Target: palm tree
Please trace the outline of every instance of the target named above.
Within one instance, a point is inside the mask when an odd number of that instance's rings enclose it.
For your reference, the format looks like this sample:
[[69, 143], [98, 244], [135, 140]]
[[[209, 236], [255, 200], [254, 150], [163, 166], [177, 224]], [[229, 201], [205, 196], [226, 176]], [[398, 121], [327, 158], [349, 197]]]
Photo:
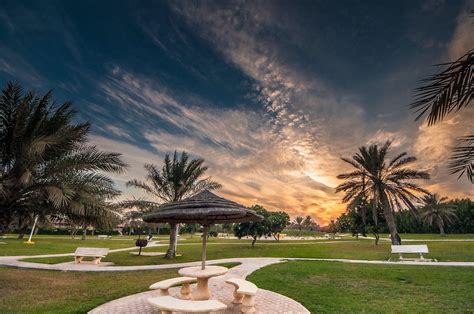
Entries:
[[423, 197], [422, 200], [424, 205], [421, 209], [421, 213], [420, 215], [423, 221], [428, 225], [432, 225], [436, 223], [440, 231], [441, 236], [445, 234], [444, 226], [453, 222], [457, 218], [453, 208], [448, 205], [445, 201], [448, 199], [445, 197], [440, 198], [437, 194], [431, 194]]
[[[155, 198], [152, 200], [133, 200], [122, 203], [129, 208], [134, 206], [144, 211], [150, 210], [159, 205], [156, 201], [175, 202], [194, 195], [202, 191], [217, 189], [221, 187], [219, 183], [212, 181], [210, 177], [203, 178], [208, 167], [203, 165], [204, 159], [194, 159], [190, 160], [187, 152], [182, 152], [181, 156], [175, 151], [172, 160], [168, 154], [165, 155], [164, 164], [161, 170], [154, 165], [146, 163], [145, 168], [148, 173], [146, 177], [147, 182], [136, 180], [127, 181], [127, 186], [140, 189]], [[170, 224], [170, 242], [168, 250], [166, 254], [166, 258], [174, 258], [176, 254], [176, 250], [178, 231], [178, 224]]]
[[142, 215], [142, 211], [133, 210], [125, 213], [122, 218], [122, 223], [123, 221], [124, 225], [129, 227], [129, 235], [134, 234], [135, 230], [140, 228], [143, 224]]
[[405, 166], [416, 161], [416, 157], [409, 157], [406, 152], [401, 153], [387, 163], [386, 156], [390, 147], [390, 142], [386, 142], [381, 148], [374, 144], [369, 146], [368, 148], [364, 146], [359, 148], [359, 152], [354, 155], [352, 159], [344, 158], [341, 159], [351, 165], [356, 169], [352, 172], [338, 175], [338, 179], [346, 180], [345, 182], [336, 187], [336, 192], [345, 192], [343, 199], [343, 203], [349, 203], [348, 208], [356, 208], [361, 203], [367, 201], [372, 204], [373, 217], [377, 225], [377, 220], [376, 216], [378, 207], [382, 208], [388, 227], [390, 231], [392, 244], [396, 245], [400, 245], [401, 241], [394, 218], [394, 210], [407, 207], [416, 212], [413, 202], [420, 199], [415, 193], [423, 193], [428, 194], [428, 192], [409, 180], [418, 179], [429, 179], [429, 174], [423, 171], [411, 169]]
[[[410, 105], [417, 114], [416, 120], [418, 120], [427, 114], [428, 125], [432, 125], [442, 120], [449, 114], [456, 112], [473, 104], [474, 94], [474, 51], [472, 48], [460, 58], [452, 62], [440, 65], [446, 68], [440, 72], [435, 74], [428, 78], [421, 81], [422, 85], [416, 89], [416, 93], [414, 101]], [[448, 166], [452, 174], [459, 174], [459, 178], [464, 175], [474, 184], [474, 135], [469, 135], [458, 139], [459, 144], [454, 149], [454, 153]]]
[[309, 215], [307, 215], [304, 220], [303, 223], [302, 223], [305, 228], [309, 229], [314, 223], [314, 222], [311, 216]]
[[302, 230], [304, 219], [305, 218], [301, 216], [297, 216], [294, 220], [294, 224], [297, 226], [300, 231]]
[[87, 137], [90, 127], [89, 123], [73, 123], [76, 113], [72, 108], [72, 104], [67, 102], [62, 105], [51, 104], [52, 93], [49, 92], [42, 96], [37, 96], [31, 92], [24, 94], [22, 89], [18, 84], [8, 83], [0, 98], [0, 232], [7, 230], [14, 217], [60, 214], [77, 217], [84, 214], [87, 208], [104, 209], [107, 201], [119, 194], [110, 178], [104, 174], [108, 172], [121, 173], [126, 166], [120, 159], [120, 154], [103, 152], [87, 144]]

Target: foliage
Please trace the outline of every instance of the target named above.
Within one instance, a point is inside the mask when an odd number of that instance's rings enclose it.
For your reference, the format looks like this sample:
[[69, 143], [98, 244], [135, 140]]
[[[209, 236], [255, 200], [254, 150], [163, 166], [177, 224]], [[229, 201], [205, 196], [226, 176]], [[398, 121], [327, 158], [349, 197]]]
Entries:
[[[450, 223], [444, 226], [445, 232], [448, 233], [460, 234], [465, 233], [474, 233], [474, 202], [469, 199], [462, 199], [458, 200], [452, 200], [445, 203], [446, 206], [450, 209], [457, 219], [453, 219]], [[440, 231], [438, 225], [426, 225], [422, 220], [417, 218], [414, 214], [407, 211], [401, 211], [396, 214], [397, 224], [399, 226], [400, 232], [407, 233], [434, 233]], [[420, 212], [424, 211], [420, 207]]]
[[240, 239], [245, 236], [249, 236], [252, 237], [252, 247], [254, 247], [257, 239], [263, 236], [270, 236], [268, 225], [268, 211], [263, 207], [259, 205], [255, 205], [249, 208], [253, 210], [258, 214], [265, 218], [261, 221], [255, 221], [245, 222], [239, 223], [234, 225], [234, 235]]
[[458, 139], [458, 145], [453, 148], [453, 152], [450, 163], [448, 167], [452, 175], [453, 174], [459, 173], [458, 179], [464, 175], [474, 184], [474, 135], [469, 136], [465, 136]]
[[296, 216], [292, 223], [294, 225], [301, 231], [304, 225], [303, 226], [304, 219], [305, 218], [301, 216], [297, 216], [297, 218]]
[[[203, 165], [204, 159], [190, 159], [186, 152], [182, 152], [180, 156], [175, 150], [172, 160], [168, 154], [165, 154], [164, 163], [161, 170], [156, 166], [152, 164], [146, 164], [145, 169], [147, 170], [146, 181], [134, 180], [127, 182], [127, 186], [136, 188], [144, 191], [154, 199], [150, 200], [130, 200], [120, 203], [125, 207], [134, 207], [144, 211], [149, 211], [160, 205], [157, 202], [176, 202], [205, 190], [211, 190], [221, 188], [220, 184], [214, 181], [209, 177], [204, 177], [208, 167]], [[176, 250], [178, 230], [178, 225], [174, 224], [170, 226], [170, 242], [166, 257], [169, 258], [174, 258], [176, 254]]]
[[120, 158], [120, 154], [103, 152], [87, 143], [87, 135], [90, 129], [89, 122], [75, 123], [76, 114], [70, 102], [58, 105], [51, 101], [53, 93], [49, 92], [42, 96], [37, 96], [32, 91], [25, 94], [19, 85], [8, 82], [0, 98], [0, 231], [7, 229], [15, 217], [62, 215], [81, 223], [94, 221], [97, 225], [101, 225], [115, 215], [114, 207], [107, 202], [120, 194], [115, 188], [113, 182], [105, 173], [110, 172], [121, 173], [126, 166]]
[[345, 173], [338, 176], [338, 178], [346, 181], [336, 187], [336, 192], [345, 192], [343, 199], [343, 203], [349, 203], [347, 208], [355, 208], [365, 202], [372, 204], [372, 214], [375, 224], [377, 224], [377, 209], [382, 208], [385, 218], [391, 234], [392, 243], [396, 245], [402, 243], [398, 233], [393, 213], [396, 210], [406, 207], [416, 212], [414, 201], [419, 201], [418, 193], [423, 193], [428, 194], [428, 192], [411, 181], [414, 179], [429, 179], [429, 175], [426, 172], [408, 168], [407, 165], [416, 161], [416, 158], [408, 156], [406, 152], [399, 154], [387, 163], [386, 156], [390, 148], [390, 142], [387, 142], [381, 147], [375, 144], [369, 146], [368, 148], [364, 146], [359, 148], [359, 152], [354, 155], [352, 159], [342, 158], [342, 160], [353, 166], [355, 170], [349, 173]]
[[180, 232], [184, 234], [184, 233], [193, 234], [197, 231], [199, 230], [200, 226], [199, 224], [183, 224], [180, 229]]
[[289, 216], [286, 212], [280, 211], [278, 212], [270, 212], [268, 213], [267, 222], [268, 230], [271, 235], [277, 240], [279, 240], [278, 234], [282, 232], [288, 225], [290, 221], [290, 217]]
[[[431, 125], [443, 120], [446, 116], [467, 107], [473, 103], [474, 93], [474, 50], [470, 50], [457, 60], [441, 65], [447, 68], [421, 81], [422, 85], [416, 89], [415, 99], [410, 106], [414, 109], [417, 114], [416, 120], [420, 119], [427, 113], [428, 124]], [[453, 153], [449, 167], [452, 174], [459, 174], [460, 178], [464, 173], [471, 183], [474, 183], [474, 135], [469, 135], [459, 140], [459, 144], [453, 149]]]
[[234, 224], [234, 235], [240, 239], [243, 237], [248, 236], [252, 237], [252, 247], [254, 247], [257, 239], [263, 236], [272, 236], [278, 240], [277, 234], [282, 232], [289, 223], [290, 219], [287, 213], [283, 212], [272, 212], [268, 211], [263, 207], [259, 205], [255, 205], [249, 208], [253, 210], [258, 214], [265, 218], [261, 221], [257, 221], [245, 222]]
[[427, 225], [431, 225], [436, 224], [438, 227], [441, 235], [445, 235], [445, 225], [452, 224], [456, 217], [453, 208], [448, 204], [444, 202], [448, 199], [445, 197], [440, 198], [437, 194], [431, 194], [433, 195], [428, 195], [423, 198], [424, 205], [421, 209], [421, 218]]
[[359, 234], [362, 234], [363, 236], [367, 236], [367, 234], [372, 234], [375, 238], [375, 243], [377, 246], [380, 238], [379, 234], [384, 230], [385, 222], [383, 215], [383, 211], [379, 208], [377, 208], [377, 224], [371, 215], [365, 216], [368, 211], [372, 209], [370, 204], [364, 204], [363, 206], [370, 208], [363, 209], [360, 207], [347, 209], [346, 213], [344, 213], [339, 217], [337, 219], [334, 224], [334, 228], [336, 232], [350, 232], [354, 236], [358, 237]]

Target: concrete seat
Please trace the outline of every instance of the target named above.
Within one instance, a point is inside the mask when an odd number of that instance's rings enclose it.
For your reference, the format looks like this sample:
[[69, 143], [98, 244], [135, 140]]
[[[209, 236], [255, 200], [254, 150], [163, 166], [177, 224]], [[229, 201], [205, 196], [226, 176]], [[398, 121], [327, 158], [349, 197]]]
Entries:
[[235, 287], [234, 294], [234, 298], [233, 303], [238, 304], [242, 304], [241, 309], [243, 313], [255, 313], [255, 296], [259, 288], [254, 284], [250, 282], [243, 279], [233, 278], [229, 278], [225, 282], [234, 286]]
[[107, 248], [88, 248], [81, 247], [77, 248], [74, 254], [76, 263], [81, 263], [84, 257], [93, 257], [93, 263], [97, 265], [98, 264], [100, 264], [101, 259], [107, 256], [109, 249]]
[[225, 310], [227, 306], [219, 301], [215, 300], [201, 300], [197, 301], [189, 300], [178, 299], [171, 296], [160, 296], [162, 297], [149, 298], [147, 301], [152, 305], [160, 309], [161, 313], [166, 314], [170, 314], [174, 312], [193, 313], [209, 313], [215, 311]]
[[[399, 258], [402, 262], [404, 260], [423, 261], [433, 261], [430, 259], [425, 259], [423, 255], [423, 253], [429, 253], [429, 251], [427, 245], [392, 245], [391, 248], [391, 253], [394, 254], [399, 254]], [[419, 254], [420, 258], [405, 258], [401, 255], [404, 254]]]
[[159, 290], [161, 296], [169, 296], [169, 288], [174, 287], [172, 286], [182, 285], [180, 292], [181, 294], [181, 298], [186, 300], [191, 299], [191, 291], [190, 284], [197, 282], [197, 279], [192, 277], [178, 277], [165, 280], [152, 284], [149, 288], [153, 290]]

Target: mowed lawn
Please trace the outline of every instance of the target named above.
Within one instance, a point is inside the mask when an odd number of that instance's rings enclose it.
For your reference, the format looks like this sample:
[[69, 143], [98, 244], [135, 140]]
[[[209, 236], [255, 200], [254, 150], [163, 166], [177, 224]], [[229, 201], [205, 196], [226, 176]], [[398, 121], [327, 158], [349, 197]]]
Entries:
[[35, 236], [32, 240], [36, 243], [32, 245], [22, 243], [28, 240], [28, 236], [24, 239], [17, 239], [15, 235], [10, 235], [6, 238], [0, 238], [0, 242], [4, 242], [6, 244], [0, 244], [0, 256], [40, 255], [50, 254], [73, 253], [77, 247], [106, 247], [112, 249], [126, 248], [135, 246], [135, 240], [131, 238], [122, 238], [116, 237], [117, 240], [100, 240], [96, 237], [88, 236], [85, 240], [81, 240], [80, 236], [73, 239], [67, 236]]
[[[64, 272], [7, 268], [0, 268], [0, 313], [84, 313], [106, 302], [129, 295], [149, 290], [149, 286], [158, 281], [178, 276], [177, 269], [153, 271], [118, 272]], [[237, 263], [221, 264], [230, 268], [239, 264]]]
[[[246, 278], [262, 288], [280, 293], [296, 300], [304, 305], [312, 312], [342, 313], [367, 312], [413, 313], [418, 312], [469, 313], [474, 310], [474, 272], [472, 268], [452, 267], [381, 265], [350, 264], [335, 262], [289, 262], [265, 267]], [[154, 282], [178, 275], [176, 270], [142, 271], [106, 273], [76, 272], [61, 272], [0, 268], [0, 313], [84, 313], [93, 308], [108, 301], [132, 294], [148, 290], [148, 286]]]
[[259, 270], [251, 275], [247, 279], [255, 283], [259, 287], [277, 292], [299, 301], [313, 313], [352, 313], [356, 312], [399, 313], [474, 313], [474, 269], [458, 267], [378, 265], [351, 264], [336, 262], [306, 262], [290, 262], [268, 266]]
[[[312, 258], [337, 258], [352, 259], [385, 260], [398, 257], [390, 254], [390, 242], [382, 241], [376, 247], [373, 240], [362, 239], [358, 241], [350, 238], [339, 240], [295, 241], [258, 241], [255, 247], [251, 247], [249, 240], [232, 240], [210, 238], [207, 250], [207, 256], [208, 260], [215, 259], [238, 257], [289, 257]], [[200, 260], [201, 245], [198, 238], [180, 241], [178, 245], [178, 251], [182, 256], [169, 260], [162, 257], [131, 256], [130, 252], [124, 252], [110, 253], [103, 261], [112, 262], [116, 265], [148, 265], [196, 261]], [[440, 261], [474, 261], [474, 242], [437, 242], [427, 242], [430, 252], [426, 257], [435, 258]], [[53, 257], [55, 258], [28, 259], [24, 261], [47, 263], [53, 264], [71, 261], [71, 257]], [[167, 247], [144, 248], [143, 252], [165, 252]], [[102, 245], [113, 242], [110, 240], [98, 240]]]

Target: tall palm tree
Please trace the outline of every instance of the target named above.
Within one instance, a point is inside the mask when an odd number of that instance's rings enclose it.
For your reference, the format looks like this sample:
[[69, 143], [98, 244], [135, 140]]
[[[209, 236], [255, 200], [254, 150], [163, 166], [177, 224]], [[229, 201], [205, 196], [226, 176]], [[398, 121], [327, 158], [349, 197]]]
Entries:
[[[474, 49], [471, 49], [457, 60], [445, 64], [441, 64], [445, 69], [421, 81], [422, 85], [415, 90], [416, 93], [414, 101], [409, 105], [417, 114], [416, 120], [422, 118], [426, 113], [429, 126], [443, 120], [449, 114], [456, 112], [473, 104], [474, 94]], [[454, 148], [449, 167], [452, 174], [459, 174], [459, 178], [464, 175], [474, 184], [474, 134], [463, 137], [458, 140], [459, 144]]]
[[0, 97], [0, 232], [7, 230], [14, 217], [29, 215], [34, 216], [38, 215], [43, 216], [60, 213], [66, 215], [76, 216], [84, 214], [87, 207], [103, 208], [107, 201], [119, 194], [110, 178], [104, 174], [108, 172], [122, 172], [126, 166], [120, 159], [120, 154], [103, 152], [87, 144], [87, 137], [90, 127], [90, 123], [74, 123], [76, 113], [69, 102], [59, 105], [50, 102], [53, 93], [49, 92], [42, 96], [37, 96], [31, 92], [25, 94], [18, 84], [8, 83]]
[[421, 213], [420, 215], [422, 219], [426, 224], [432, 226], [435, 222], [438, 227], [441, 235], [445, 235], [444, 226], [453, 222], [457, 218], [453, 208], [446, 203], [447, 197], [440, 197], [436, 194], [431, 194], [423, 197], [422, 199], [424, 206], [420, 209]]
[[313, 218], [309, 215], [307, 215], [304, 220], [303, 223], [304, 227], [309, 229], [314, 223]]
[[372, 204], [375, 223], [377, 223], [376, 216], [378, 206], [382, 208], [388, 227], [390, 231], [392, 244], [397, 245], [401, 245], [401, 240], [397, 230], [394, 215], [394, 210], [407, 207], [414, 211], [417, 211], [413, 202], [420, 200], [416, 193], [423, 193], [428, 194], [428, 192], [409, 180], [418, 179], [429, 179], [429, 174], [423, 171], [407, 168], [407, 165], [416, 161], [416, 157], [409, 157], [406, 152], [401, 153], [388, 162], [386, 159], [390, 146], [390, 142], [387, 142], [381, 147], [375, 144], [369, 146], [368, 148], [364, 146], [359, 148], [359, 152], [354, 155], [352, 159], [342, 158], [342, 160], [353, 166], [355, 170], [351, 172], [338, 175], [337, 178], [346, 181], [335, 188], [337, 192], [345, 192], [343, 199], [343, 203], [349, 203], [349, 208], [355, 208], [363, 202], [367, 201]]
[[297, 226], [300, 231], [302, 230], [304, 219], [305, 218], [301, 216], [297, 216], [294, 220], [294, 224]]
[[[172, 160], [168, 154], [165, 155], [164, 164], [161, 170], [156, 166], [151, 164], [144, 165], [147, 172], [146, 181], [132, 180], [127, 182], [127, 186], [141, 189], [154, 198], [153, 200], [133, 200], [122, 203], [127, 207], [137, 207], [144, 211], [147, 211], [154, 208], [158, 205], [157, 201], [166, 202], [175, 202], [194, 195], [205, 190], [211, 190], [221, 188], [220, 184], [214, 181], [209, 177], [203, 178], [208, 168], [204, 164], [204, 159], [194, 159], [190, 160], [189, 155], [183, 151], [179, 157], [175, 150]], [[166, 254], [166, 258], [174, 258], [176, 254], [177, 239], [178, 233], [178, 224], [170, 224], [170, 242], [168, 250]]]

